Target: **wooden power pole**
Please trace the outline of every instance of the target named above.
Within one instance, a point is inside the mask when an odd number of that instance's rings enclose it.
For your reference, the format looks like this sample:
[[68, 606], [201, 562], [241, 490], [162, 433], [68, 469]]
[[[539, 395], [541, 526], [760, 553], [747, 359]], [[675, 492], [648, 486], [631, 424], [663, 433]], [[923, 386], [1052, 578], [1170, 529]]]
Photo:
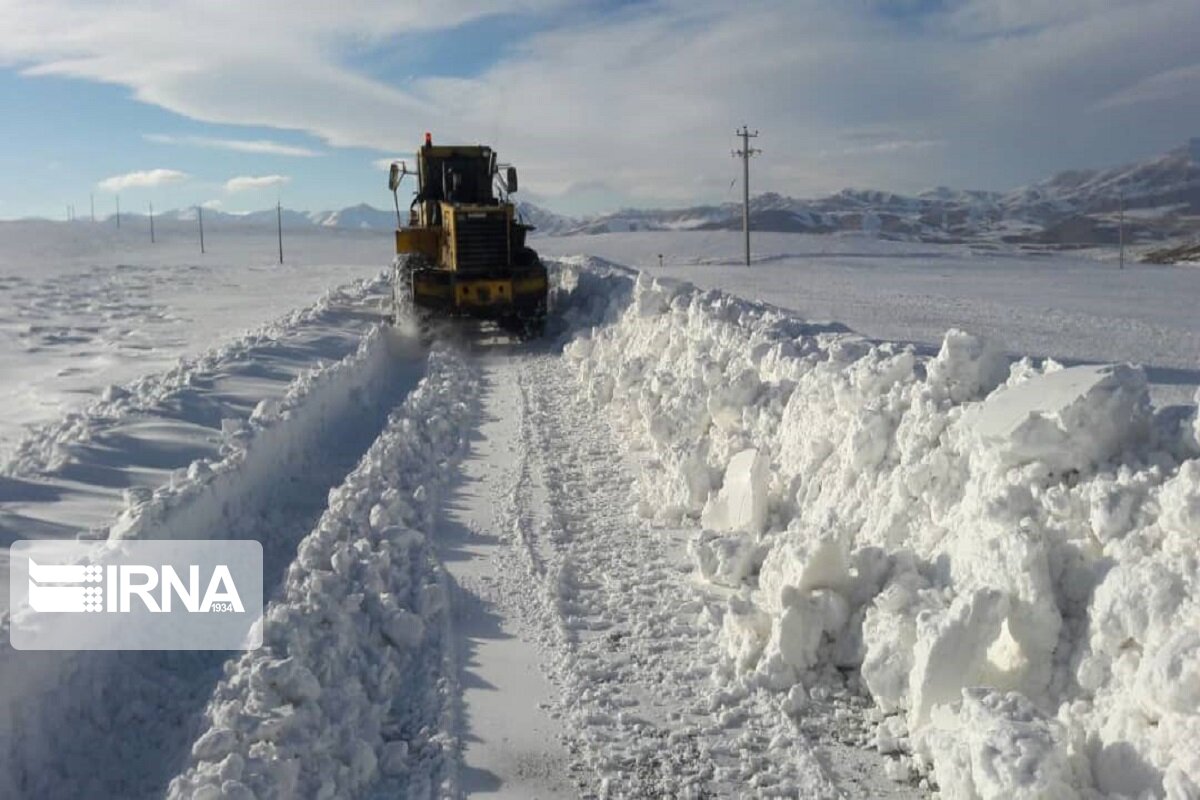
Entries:
[[735, 133], [742, 139], [742, 149], [733, 151], [733, 156], [743, 159], [743, 227], [745, 246], [745, 266], [750, 266], [751, 260], [750, 237], [749, 190], [749, 159], [753, 156], [762, 152], [758, 149], [754, 149], [749, 146], [749, 139], [758, 137], [758, 131], [750, 132], [747, 126], [743, 125], [742, 129]]

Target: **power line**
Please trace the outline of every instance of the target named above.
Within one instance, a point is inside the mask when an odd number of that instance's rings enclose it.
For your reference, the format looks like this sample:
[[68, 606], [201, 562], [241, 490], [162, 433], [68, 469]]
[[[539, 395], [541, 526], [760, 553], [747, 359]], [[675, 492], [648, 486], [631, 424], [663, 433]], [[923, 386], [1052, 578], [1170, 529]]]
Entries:
[[733, 156], [743, 159], [743, 227], [745, 242], [745, 264], [750, 267], [751, 259], [750, 236], [749, 197], [749, 159], [763, 151], [749, 147], [749, 139], [759, 137], [759, 131], [750, 132], [747, 126], [743, 125], [742, 129], [736, 132], [736, 135], [742, 138], [742, 149], [733, 151]]

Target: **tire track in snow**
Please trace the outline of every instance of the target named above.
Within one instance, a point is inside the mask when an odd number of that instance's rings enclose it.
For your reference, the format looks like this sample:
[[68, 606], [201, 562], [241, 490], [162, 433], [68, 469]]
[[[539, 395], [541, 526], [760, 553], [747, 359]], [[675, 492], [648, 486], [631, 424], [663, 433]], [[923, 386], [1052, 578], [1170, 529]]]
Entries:
[[515, 372], [528, 346], [493, 342], [476, 350], [481, 370], [480, 424], [441, 508], [435, 535], [451, 604], [445, 639], [447, 646], [446, 670], [451, 687], [447, 731], [456, 743], [458, 756], [449, 794], [462, 797], [482, 792], [503, 798], [574, 796], [559, 724], [547, 713], [553, 694], [541, 668], [546, 647], [539, 646], [537, 616], [539, 579], [524, 578], [531, 566], [534, 577], [542, 567], [532, 543], [534, 515], [526, 513], [531, 495], [536, 493]]
[[518, 364], [526, 450], [543, 472], [540, 483], [546, 494], [540, 501], [527, 494], [518, 502], [516, 527], [525, 563], [525, 594], [540, 595], [539, 614], [549, 673], [562, 692], [556, 710], [567, 721], [577, 780], [583, 795], [612, 797], [717, 796], [747, 793], [816, 797], [840, 795], [805, 738], [767, 693], [739, 695], [714, 689], [708, 678], [721, 657], [705, 620], [705, 601], [688, 577], [677, 540], [636, 517], [633, 480], [607, 426], [577, 397], [574, 380], [555, 355], [538, 355]]
[[[244, 423], [225, 426], [221, 461], [194, 463], [186, 476], [128, 507], [109, 533], [128, 538], [255, 538], [263, 542], [266, 598], [280, 582], [298, 544], [325, 510], [328, 490], [340, 483], [383, 426], [388, 411], [418, 381], [426, 366], [422, 352], [405, 349], [388, 330], [375, 330], [348, 358], [300, 377], [281, 400], [259, 405]], [[168, 780], [181, 768], [200, 724], [200, 713], [229, 653], [215, 652], [125, 652], [31, 653], [10, 650], [6, 635], [0, 649], [0, 674], [4, 677], [0, 723], [0, 795], [7, 797], [110, 796], [133, 797], [161, 796]]]

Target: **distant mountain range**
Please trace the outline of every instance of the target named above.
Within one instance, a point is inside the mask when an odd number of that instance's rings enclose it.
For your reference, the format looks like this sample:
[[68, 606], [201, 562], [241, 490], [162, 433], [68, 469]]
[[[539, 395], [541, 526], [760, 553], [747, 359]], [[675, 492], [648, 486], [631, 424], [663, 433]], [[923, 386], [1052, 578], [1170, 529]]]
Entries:
[[[993, 240], [1047, 245], [1104, 244], [1118, 241], [1118, 215], [1123, 205], [1127, 238], [1131, 241], [1155, 241], [1200, 233], [1200, 137], [1186, 145], [1147, 161], [1108, 169], [1064, 171], [1042, 181], [1006, 193], [954, 190], [942, 187], [914, 195], [851, 188], [817, 199], [798, 199], [768, 192], [751, 199], [751, 223], [754, 230], [805, 233], [864, 232], [887, 238], [940, 242]], [[519, 202], [518, 212], [541, 235], [596, 234], [633, 231], [690, 230], [741, 230], [741, 204], [704, 205], [678, 209], [631, 209], [585, 218], [566, 217], [527, 202]], [[362, 204], [335, 211], [305, 212], [283, 209], [283, 226], [388, 231], [396, 227], [395, 211]], [[276, 209], [240, 214], [204, 209], [205, 224], [240, 226], [276, 225]], [[193, 208], [163, 213], [163, 220], [194, 221], [197, 211]]]
[[[1189, 144], [1144, 162], [1107, 169], [1065, 171], [1037, 183], [1005, 193], [938, 188], [912, 196], [880, 191], [847, 189], [820, 199], [798, 199], [770, 193], [751, 198], [750, 212], [752, 228], [759, 231], [822, 233], [859, 230], [884, 237], [939, 242], [973, 241], [987, 239], [1055, 245], [1116, 243], [1118, 236], [1118, 216], [1124, 207], [1126, 234], [1131, 240], [1158, 240], [1200, 232], [1200, 139], [1192, 139]], [[600, 233], [645, 230], [740, 230], [743, 221], [740, 203], [666, 210], [627, 210], [580, 220], [555, 217], [545, 227], [549, 233]]]
[[[320, 226], [332, 228], [352, 229], [393, 230], [396, 225], [395, 210], [381, 210], [363, 203], [336, 211], [308, 212], [285, 209], [281, 211], [282, 223], [285, 228]], [[231, 213], [205, 207], [203, 214], [205, 223], [217, 226], [275, 226], [277, 222], [277, 209], [271, 209], [247, 213]], [[192, 222], [196, 220], [198, 212], [195, 207], [163, 212], [157, 219]]]

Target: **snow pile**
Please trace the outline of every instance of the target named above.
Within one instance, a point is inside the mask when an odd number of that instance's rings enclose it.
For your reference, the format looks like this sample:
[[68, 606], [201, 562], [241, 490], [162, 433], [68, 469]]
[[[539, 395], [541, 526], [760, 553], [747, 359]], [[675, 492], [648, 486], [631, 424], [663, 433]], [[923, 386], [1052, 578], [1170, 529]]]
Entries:
[[609, 274], [591, 283], [626, 284], [606, 304], [594, 297], [571, 302], [593, 310], [564, 352], [577, 363], [582, 389], [643, 454], [639, 507], [667, 524], [696, 519], [703, 527], [690, 546], [702, 577], [738, 589], [717, 623], [730, 657], [725, 680], [777, 691], [846, 679], [870, 692], [882, 716], [878, 743], [886, 751], [903, 751], [951, 797], [1070, 797], [1090, 791], [1194, 797], [1200, 790], [1200, 761], [1193, 745], [1200, 735], [1200, 423], [1151, 408], [1142, 371], [1128, 366], [1068, 368], [1024, 359], [1013, 364], [975, 336], [950, 330], [936, 358], [919, 357], [910, 347], [870, 343], [835, 327], [807, 324], [775, 309], [681, 284]]
[[386, 394], [384, 388], [396, 366], [397, 351], [384, 328], [374, 329], [366, 336], [353, 356], [300, 376], [278, 402], [260, 401], [247, 421], [222, 420], [222, 458], [215, 462], [203, 459], [192, 462], [185, 475], [150, 492], [127, 494], [127, 505], [107, 534], [112, 538], [164, 538], [187, 539], [211, 538], [214, 532], [227, 530], [252, 507], [260, 504], [279, 474], [279, 465], [304, 463], [330, 428], [356, 414], [369, 413], [371, 405]]
[[404, 710], [405, 697], [423, 703], [412, 664], [422, 650], [437, 653], [446, 599], [428, 537], [439, 486], [447, 479], [447, 462], [460, 452], [475, 411], [467, 399], [476, 393], [476, 378], [455, 352], [439, 349], [431, 354], [428, 375], [393, 414], [386, 428], [343, 484], [331, 492], [328, 510], [300, 545], [280, 595], [265, 611], [264, 646], [229, 665], [206, 711], [207, 728], [191, 747], [192, 765], [170, 785], [169, 797], [247, 797], [268, 798], [353, 796], [382, 777], [427, 796], [432, 787], [408, 787], [409, 775], [419, 779], [431, 770], [413, 767], [428, 754], [412, 742], [418, 731]]
[[381, 293], [391, 285], [388, 273], [383, 272], [373, 278], [360, 280], [326, 291], [313, 305], [293, 311], [270, 323], [192, 358], [180, 359], [178, 365], [164, 372], [143, 376], [125, 386], [110, 385], [103, 390], [99, 398], [83, 409], [71, 412], [55, 422], [35, 427], [17, 444], [8, 460], [0, 464], [0, 475], [14, 477], [42, 475], [58, 470], [72, 459], [71, 445], [89, 440], [97, 428], [134, 415], [186, 402], [197, 392], [197, 386], [229, 369], [229, 365], [252, 359], [256, 350], [266, 347], [285, 346], [289, 335], [301, 328], [319, 323], [336, 314], [339, 307], [361, 305], [368, 296]]
[[[231, 422], [225, 426], [221, 460], [199, 460], [155, 490], [128, 490], [124, 510], [105, 535], [112, 538], [260, 538], [269, 562], [295, 544], [265, 525], [266, 514], [303, 505], [294, 495], [306, 485], [294, 470], [314, 471], [327, 459], [331, 436], [343, 435], [387, 411], [376, 406], [388, 401], [401, 357], [385, 329], [374, 329], [353, 355], [300, 376], [277, 403], [260, 405], [246, 422]], [[170, 704], [171, 687], [148, 686], [147, 681], [176, 681], [175, 692], [185, 693], [189, 676], [200, 680], [212, 657], [205, 653], [17, 652], [8, 644], [8, 611], [0, 624], [0, 671], [6, 676], [0, 702], [0, 795], [105, 794], [104, 781], [153, 780], [153, 764], [133, 770], [130, 764], [93, 764], [87, 754], [64, 760], [63, 752], [80, 745], [75, 737], [105, 736], [105, 726], [126, 724], [140, 732], [156, 726], [151, 742], [135, 747], [131, 757], [145, 758], [166, 740], [181, 735], [183, 722], [155, 705]]]

